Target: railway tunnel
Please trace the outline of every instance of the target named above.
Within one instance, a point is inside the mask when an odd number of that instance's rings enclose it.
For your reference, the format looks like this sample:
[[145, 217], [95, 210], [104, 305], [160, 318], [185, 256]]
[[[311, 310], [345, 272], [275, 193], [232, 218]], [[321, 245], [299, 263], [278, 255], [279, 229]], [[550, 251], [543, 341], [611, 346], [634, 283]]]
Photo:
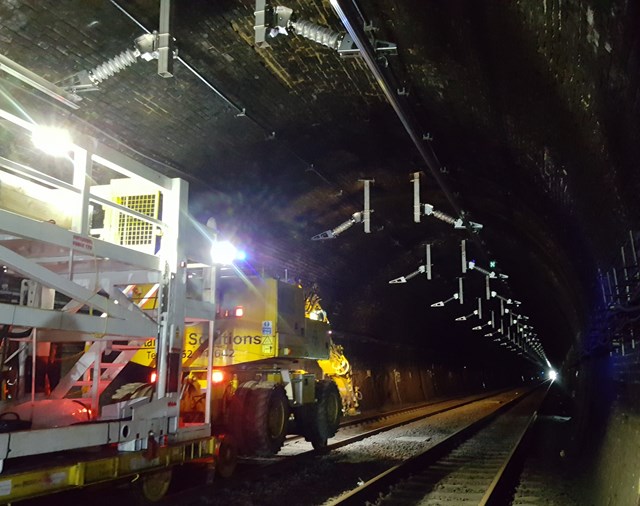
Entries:
[[[638, 256], [640, 124], [640, 7], [637, 2], [617, 0], [522, 0], [514, 2], [354, 0], [208, 1], [7, 0], [0, 4], [1, 108], [26, 121], [66, 127], [76, 136], [91, 136], [162, 173], [189, 181], [191, 214], [203, 224], [214, 217], [220, 233], [248, 251], [247, 268], [314, 286], [331, 321], [334, 340], [343, 346], [352, 363], [366, 409], [523, 384], [558, 370], [564, 416], [571, 425], [571, 437], [561, 449], [568, 484], [594, 504], [637, 504], [640, 493], [636, 457], [639, 444]], [[7, 159], [39, 160], [4, 127], [2, 131], [2, 174], [13, 173]]]

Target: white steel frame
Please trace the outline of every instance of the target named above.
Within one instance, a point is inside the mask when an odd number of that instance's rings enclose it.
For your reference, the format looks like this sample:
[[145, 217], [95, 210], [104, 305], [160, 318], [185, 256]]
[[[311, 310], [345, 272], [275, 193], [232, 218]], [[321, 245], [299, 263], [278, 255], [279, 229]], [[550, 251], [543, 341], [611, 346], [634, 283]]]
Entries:
[[[94, 372], [90, 391], [93, 407], [96, 411], [96, 423], [84, 426], [43, 429], [0, 434], [0, 470], [5, 459], [117, 442], [121, 450], [137, 450], [146, 448], [150, 437], [168, 437], [170, 442], [210, 436], [210, 402], [211, 388], [207, 388], [205, 423], [186, 428], [179, 426], [179, 392], [168, 392], [169, 354], [181, 354], [185, 321], [210, 321], [209, 350], [211, 354], [215, 313], [213, 285], [201, 300], [186, 299], [187, 268], [190, 262], [205, 262], [212, 235], [205, 232], [189, 218], [187, 204], [188, 183], [176, 178], [169, 178], [91, 138], [83, 137], [73, 146], [73, 183], [64, 182], [41, 170], [0, 157], [0, 166], [18, 175], [78, 195], [68, 203], [73, 206], [71, 227], [67, 229], [51, 223], [36, 220], [3, 209], [0, 201], [0, 262], [13, 272], [60, 292], [72, 300], [65, 308], [59, 310], [0, 303], [0, 324], [32, 328], [32, 355], [37, 342], [86, 342], [86, 352], [52, 391], [49, 399], [61, 399], [92, 367]], [[98, 399], [105, 386], [130, 359], [143, 341], [151, 337], [156, 341], [158, 381], [153, 399], [142, 402], [138, 399], [99, 408]], [[92, 202], [150, 223], [159, 228], [162, 234], [160, 249], [156, 254], [147, 254], [91, 236], [89, 217]], [[91, 190], [92, 169], [95, 162], [114, 171], [120, 176], [151, 185], [162, 194], [162, 217], [158, 220], [111, 201]], [[156, 283], [168, 293], [164, 306], [154, 311], [144, 311], [122, 294], [119, 285]], [[101, 356], [108, 342], [123, 339], [129, 342], [109, 368], [101, 368]], [[27, 136], [36, 126], [0, 109], [0, 125], [8, 123], [23, 128]], [[209, 270], [211, 279], [215, 279], [215, 267], [204, 267]], [[89, 314], [77, 312], [82, 307], [90, 308]], [[209, 363], [208, 379], [212, 371]]]

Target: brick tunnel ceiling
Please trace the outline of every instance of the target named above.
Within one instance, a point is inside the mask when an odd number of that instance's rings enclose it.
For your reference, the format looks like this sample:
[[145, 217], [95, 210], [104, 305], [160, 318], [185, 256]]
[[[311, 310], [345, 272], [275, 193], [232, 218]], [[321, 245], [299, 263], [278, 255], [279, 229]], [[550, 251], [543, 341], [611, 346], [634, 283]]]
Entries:
[[[67, 122], [172, 176], [181, 175], [191, 182], [193, 214], [203, 221], [214, 215], [223, 233], [247, 245], [255, 266], [265, 265], [318, 285], [335, 329], [404, 345], [493, 354], [496, 348], [467, 322], [454, 322], [454, 317], [470, 313], [485, 290], [483, 276], [466, 273], [465, 307], [455, 303], [433, 310], [430, 305], [455, 293], [460, 275], [460, 239], [467, 239], [469, 255], [487, 268], [491, 258], [510, 279], [492, 282], [493, 290], [520, 300], [551, 359], [559, 360], [587, 327], [600, 291], [597, 272], [611, 264], [624, 238], [638, 221], [640, 76], [637, 2], [615, 1], [521, 0], [513, 2], [357, 0], [340, 0], [347, 10], [360, 11], [377, 29], [376, 38], [397, 43], [398, 55], [380, 57], [378, 63], [439, 162], [435, 170], [468, 218], [485, 226], [479, 233], [469, 235], [429, 216], [414, 224], [411, 173], [422, 170], [422, 200], [451, 215], [454, 211], [361, 57], [344, 60], [334, 51], [292, 34], [271, 39], [271, 48], [254, 47], [254, 2], [250, 0], [176, 1], [172, 31], [180, 56], [227, 99], [227, 103], [176, 60], [173, 79], [158, 77], [156, 62], [139, 62], [101, 83], [98, 91], [84, 93], [79, 111], [65, 109], [5, 74], [0, 77], [7, 108], [16, 103], [38, 117]], [[7, 0], [0, 5], [2, 53], [52, 82], [94, 67], [129, 47], [143, 31], [112, 2], [93, 0]], [[363, 208], [361, 178], [372, 178], [372, 234], [365, 234], [360, 223], [332, 241], [310, 241], [311, 236], [336, 226]], [[282, 0], [299, 17], [340, 31], [344, 28], [328, 1]], [[121, 7], [148, 29], [157, 29], [159, 1], [121, 1]], [[424, 260], [424, 244], [432, 244], [434, 280], [422, 276], [403, 285], [388, 285], [388, 281], [417, 269]]]

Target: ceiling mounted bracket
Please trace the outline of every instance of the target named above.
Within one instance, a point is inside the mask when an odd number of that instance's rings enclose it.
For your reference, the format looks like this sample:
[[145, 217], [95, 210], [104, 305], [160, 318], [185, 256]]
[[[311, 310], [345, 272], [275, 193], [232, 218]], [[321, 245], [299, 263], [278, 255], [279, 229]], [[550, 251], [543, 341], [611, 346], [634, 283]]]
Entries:
[[324, 240], [333, 239], [357, 223], [363, 223], [365, 233], [371, 233], [370, 220], [370, 215], [374, 212], [370, 207], [370, 185], [376, 181], [373, 179], [360, 179], [359, 181], [364, 182], [364, 209], [361, 211], [353, 213], [349, 219], [333, 229], [325, 231], [312, 237], [311, 240]]
[[430, 280], [432, 279], [431, 247], [432, 246], [428, 242], [425, 246], [426, 254], [426, 260], [425, 264], [419, 266], [419, 268], [408, 275], [399, 277], [389, 281], [389, 284], [399, 284], [404, 283], [422, 273], [426, 274], [427, 279]]
[[431, 304], [431, 307], [443, 307], [448, 303], [454, 300], [458, 300], [459, 298], [459, 293], [456, 292], [448, 299]]
[[420, 223], [422, 216], [432, 216], [442, 221], [451, 225], [456, 229], [466, 229], [470, 226], [470, 230], [479, 230], [483, 228], [483, 225], [472, 221], [465, 220], [461, 217], [455, 218], [441, 211], [435, 209], [433, 205], [429, 204], [424, 204], [420, 202], [420, 172], [414, 172], [412, 181], [414, 189], [414, 222]]
[[11, 60], [5, 56], [0, 54], [0, 69], [41, 92], [42, 92], [69, 107], [75, 109], [79, 108], [78, 102], [83, 99], [74, 93], [67, 90], [65, 88], [52, 83], [41, 77], [35, 73]]
[[88, 71], [84, 70], [76, 73], [61, 81], [60, 86], [67, 90], [75, 93], [80, 92], [94, 91], [98, 90], [98, 84], [137, 62], [139, 57], [147, 62], [157, 58], [158, 62], [157, 74], [164, 78], [173, 77], [173, 59], [177, 57], [177, 51], [173, 46], [173, 39], [170, 34], [170, 28], [173, 10], [170, 0], [160, 0], [159, 30], [141, 35], [134, 40], [134, 48], [125, 50], [99, 65]]
[[[254, 40], [256, 47], [263, 48], [271, 47], [267, 39], [291, 33], [295, 34], [336, 51], [343, 57], [360, 56], [360, 50], [348, 32], [344, 31], [340, 32], [324, 26], [302, 19], [295, 19], [293, 9], [280, 5], [274, 6], [267, 0], [256, 0], [254, 14], [255, 19], [254, 30]], [[397, 54], [397, 45], [391, 42], [375, 39], [374, 34], [376, 30], [373, 26], [365, 24], [363, 28], [376, 54]]]
[[492, 279], [508, 279], [508, 275], [500, 273], [496, 273], [495, 271], [490, 271], [481, 267], [477, 265], [475, 261], [472, 260], [468, 262], [467, 266], [469, 270], [474, 270]]

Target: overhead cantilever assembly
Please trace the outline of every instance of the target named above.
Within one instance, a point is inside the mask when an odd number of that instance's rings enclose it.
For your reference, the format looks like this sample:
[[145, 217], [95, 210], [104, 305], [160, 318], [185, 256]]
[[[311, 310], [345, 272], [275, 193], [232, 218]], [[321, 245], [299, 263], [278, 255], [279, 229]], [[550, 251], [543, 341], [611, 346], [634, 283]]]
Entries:
[[[459, 218], [454, 218], [441, 211], [435, 210], [433, 205], [420, 203], [420, 172], [414, 172], [412, 181], [414, 190], [413, 194], [414, 204], [414, 221], [420, 224], [422, 216], [432, 216], [451, 225], [456, 229], [464, 229], [479, 230], [483, 228], [481, 224]], [[426, 244], [426, 263], [422, 265], [415, 271], [405, 276], [402, 276], [389, 281], [390, 284], [405, 283], [410, 279], [421, 273], [426, 273], [427, 279], [432, 280], [431, 271], [431, 244]], [[466, 273], [466, 261], [463, 257], [463, 273]], [[464, 258], [465, 253], [463, 240], [462, 245], [463, 250], [462, 253]]]
[[[255, 17], [255, 44], [260, 48], [270, 46], [266, 39], [293, 33], [335, 50], [342, 56], [360, 56], [364, 60], [415, 146], [437, 184], [454, 211], [454, 217], [436, 209], [432, 204], [420, 203], [419, 173], [414, 173], [414, 222], [420, 222], [422, 216], [432, 216], [458, 229], [467, 230], [473, 238], [482, 225], [468, 220], [464, 211], [460, 208], [454, 195], [448, 188], [441, 175], [442, 167], [432, 147], [424, 142], [425, 138], [411, 110], [401, 99], [391, 76], [384, 72], [380, 57], [382, 52], [396, 55], [396, 45], [375, 40], [372, 35], [373, 31], [356, 5], [345, 0], [330, 0], [331, 5], [343, 24], [347, 32], [340, 32], [299, 19], [295, 19], [293, 9], [281, 6], [271, 6], [268, 0], [256, 0]], [[368, 215], [356, 211], [349, 219], [333, 229], [314, 236], [313, 240], [332, 239], [357, 223], [365, 222], [365, 232], [369, 232]], [[485, 277], [486, 301], [492, 298], [490, 279], [507, 277], [481, 268], [474, 263], [466, 262], [465, 240], [461, 243], [462, 255], [462, 275], [466, 274], [467, 270], [476, 270]], [[515, 344], [520, 350], [531, 354], [531, 358], [540, 361], [545, 357], [541, 345], [530, 336]], [[430, 246], [426, 247], [427, 261], [410, 274], [391, 280], [390, 284], [403, 283], [421, 274], [431, 275]], [[431, 307], [442, 307], [455, 299], [462, 303], [462, 278], [459, 278], [460, 290], [447, 299], [433, 303]], [[492, 315], [492, 319], [477, 330], [490, 326], [495, 330], [489, 334], [502, 333], [504, 325], [500, 321], [500, 330], [496, 329], [496, 322]], [[507, 328], [507, 339], [502, 345], [511, 345], [511, 329]], [[500, 300], [501, 315], [507, 313], [504, 300]]]
[[364, 223], [364, 233], [371, 233], [370, 216], [373, 211], [370, 207], [370, 185], [376, 181], [373, 179], [360, 179], [364, 184], [364, 209], [355, 213], [346, 221], [334, 228], [323, 232], [312, 237], [312, 240], [322, 240], [333, 239], [343, 232], [350, 228], [357, 223]]
[[429, 281], [432, 279], [431, 247], [429, 243], [425, 245], [426, 255], [426, 260], [424, 265], [420, 265], [418, 269], [405, 276], [401, 276], [397, 278], [390, 280], [388, 284], [395, 284], [404, 283], [422, 273], [424, 273]]
[[135, 39], [133, 49], [127, 49], [89, 71], [85, 70], [75, 73], [60, 83], [62, 87], [72, 92], [89, 91], [96, 91], [98, 84], [133, 64], [140, 58], [146, 61], [158, 59], [158, 75], [167, 78], [173, 76], [173, 60], [176, 55], [173, 45], [173, 39], [170, 34], [170, 29], [172, 13], [171, 0], [160, 0], [159, 30], [141, 35]]
[[[289, 35], [290, 32], [337, 51], [342, 57], [359, 56], [361, 52], [347, 31], [338, 32], [323, 26], [301, 19], [295, 18], [293, 9], [283, 6], [272, 6], [268, 0], [256, 0], [255, 13], [255, 40], [256, 46], [263, 48], [271, 46], [267, 41], [267, 37], [274, 38], [280, 35]], [[373, 30], [372, 26], [365, 26], [366, 30], [375, 53], [397, 54], [397, 45], [386, 41], [376, 40], [373, 36]]]
[[467, 229], [478, 230], [483, 228], [483, 225], [472, 221], [464, 221], [461, 217], [455, 218], [441, 211], [434, 209], [434, 206], [430, 204], [420, 202], [420, 172], [414, 172], [412, 181], [414, 188], [414, 221], [419, 224], [422, 216], [432, 216], [451, 225], [456, 229]]

